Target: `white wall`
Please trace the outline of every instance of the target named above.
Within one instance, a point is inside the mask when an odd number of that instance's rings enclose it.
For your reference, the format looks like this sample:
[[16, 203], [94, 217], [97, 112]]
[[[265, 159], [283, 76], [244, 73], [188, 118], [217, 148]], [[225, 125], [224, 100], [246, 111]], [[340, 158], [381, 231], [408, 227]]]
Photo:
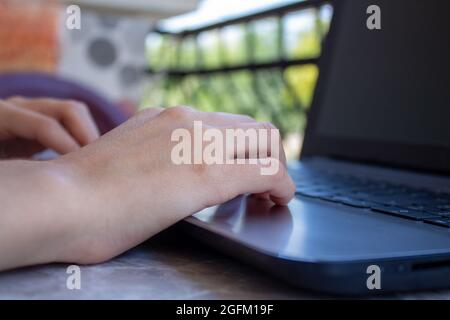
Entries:
[[[59, 73], [65, 77], [77, 80], [96, 89], [101, 93], [116, 101], [129, 100], [138, 103], [141, 97], [142, 91], [146, 78], [142, 72], [148, 65], [145, 55], [145, 40], [149, 31], [158, 18], [173, 16], [196, 8], [198, 0], [69, 0], [62, 0], [68, 4], [79, 4], [81, 8], [81, 30], [69, 30], [65, 26], [67, 16], [65, 4], [62, 9], [60, 22], [61, 38], [61, 45]], [[139, 15], [129, 14], [136, 10]]]
[[[96, 89], [101, 93], [115, 100], [131, 99], [136, 102], [140, 99], [143, 76], [142, 72], [147, 66], [145, 55], [145, 38], [153, 23], [149, 18], [121, 16], [101, 13], [83, 9], [81, 17], [81, 30], [69, 30], [64, 26], [65, 18], [61, 19], [61, 47], [59, 73], [64, 76], [88, 85]], [[62, 17], [67, 16], [64, 11]]]

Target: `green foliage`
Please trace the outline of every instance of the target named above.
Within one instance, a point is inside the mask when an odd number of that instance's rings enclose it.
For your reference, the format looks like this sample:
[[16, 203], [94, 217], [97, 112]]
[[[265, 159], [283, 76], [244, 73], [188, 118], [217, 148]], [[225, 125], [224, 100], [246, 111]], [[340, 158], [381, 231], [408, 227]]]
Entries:
[[[316, 65], [303, 65], [280, 69], [273, 69], [253, 72], [247, 71], [238, 71], [230, 73], [197, 76], [191, 75], [184, 77], [168, 77], [163, 74], [155, 76], [145, 95], [142, 106], [150, 106], [192, 105], [203, 111], [220, 111], [247, 114], [261, 121], [271, 121], [279, 128], [283, 136], [289, 133], [303, 132], [306, 121], [306, 111], [310, 105], [318, 73]], [[152, 70], [177, 69], [189, 70], [197, 67], [210, 68], [247, 63], [251, 61], [259, 62], [279, 60], [279, 26], [274, 18], [264, 24], [253, 23], [250, 27], [238, 26], [227, 27], [228, 37], [224, 37], [216, 30], [205, 32], [198, 38], [178, 38], [169, 36], [151, 37], [148, 55]], [[297, 43], [288, 56], [298, 58], [318, 57], [320, 53], [321, 36], [317, 30], [326, 30], [327, 23], [320, 20], [317, 25], [297, 34]]]

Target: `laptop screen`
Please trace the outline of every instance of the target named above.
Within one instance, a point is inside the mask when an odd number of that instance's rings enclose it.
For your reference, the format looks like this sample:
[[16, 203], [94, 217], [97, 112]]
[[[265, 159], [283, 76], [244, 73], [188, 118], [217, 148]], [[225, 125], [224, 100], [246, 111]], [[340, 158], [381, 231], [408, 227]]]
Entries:
[[[405, 0], [385, 0], [373, 1], [359, 0], [355, 1], [336, 1], [335, 14], [320, 65], [320, 73], [305, 140], [304, 153], [308, 155], [324, 155], [379, 162], [422, 169], [450, 172], [450, 5], [449, 1]], [[379, 9], [379, 17], [373, 16], [374, 12], [367, 13], [367, 7], [376, 4]], [[367, 19], [376, 24], [382, 29], [368, 29]]]

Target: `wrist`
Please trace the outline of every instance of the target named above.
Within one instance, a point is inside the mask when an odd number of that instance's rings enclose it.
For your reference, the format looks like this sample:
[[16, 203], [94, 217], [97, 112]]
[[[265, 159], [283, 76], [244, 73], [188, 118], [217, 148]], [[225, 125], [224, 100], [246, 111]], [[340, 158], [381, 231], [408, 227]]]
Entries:
[[106, 172], [107, 161], [89, 157], [88, 160], [78, 154], [73, 153], [55, 160], [50, 161], [51, 169], [63, 194], [59, 193], [62, 198], [67, 200], [67, 214], [64, 218], [62, 230], [66, 230], [66, 236], [63, 242], [63, 248], [59, 250], [57, 261], [62, 262], [72, 262], [84, 264], [98, 263], [108, 259], [117, 251], [111, 238], [117, 230], [113, 230], [114, 223], [111, 223], [121, 210], [121, 201], [114, 201], [120, 197], [116, 188], [114, 181], [110, 181]]
[[44, 204], [47, 209], [41, 228], [47, 231], [46, 241], [47, 239], [46, 251], [49, 255], [46, 262], [78, 262], [78, 257], [75, 253], [80, 250], [78, 240], [83, 229], [83, 225], [86, 223], [82, 214], [83, 201], [85, 197], [80, 178], [75, 171], [71, 167], [57, 161], [49, 161], [35, 162], [39, 166], [36, 175], [36, 181], [39, 181], [39, 187], [42, 187], [42, 193], [48, 203]]
[[0, 261], [0, 269], [53, 262], [69, 261], [66, 256], [67, 250], [71, 250], [71, 246], [79, 229], [76, 216], [79, 204], [76, 186], [68, 171], [63, 167], [51, 161], [35, 161], [13, 160], [2, 162], [0, 169], [3, 183], [0, 187], [0, 197], [4, 211], [0, 216], [0, 253], [2, 257]]

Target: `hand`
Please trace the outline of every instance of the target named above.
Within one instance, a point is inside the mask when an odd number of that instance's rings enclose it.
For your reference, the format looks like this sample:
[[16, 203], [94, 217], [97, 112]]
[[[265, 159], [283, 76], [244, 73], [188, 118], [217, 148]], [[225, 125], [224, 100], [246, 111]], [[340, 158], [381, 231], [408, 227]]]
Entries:
[[270, 125], [259, 123], [246, 116], [218, 113], [203, 113], [187, 107], [176, 107], [167, 109], [154, 108], [143, 111], [122, 125], [80, 150], [49, 162], [65, 183], [64, 193], [71, 193], [66, 202], [67, 208], [62, 214], [60, 209], [56, 218], [64, 222], [58, 224], [66, 227], [65, 233], [59, 230], [58, 234], [64, 234], [64, 238], [57, 241], [63, 249], [57, 251], [61, 253], [52, 260], [83, 263], [95, 263], [109, 259], [138, 244], [176, 222], [204, 208], [222, 203], [241, 194], [252, 193], [267, 197], [277, 204], [286, 205], [294, 195], [295, 187], [286, 170], [283, 153], [279, 156], [280, 167], [275, 175], [260, 175], [260, 165], [255, 164], [209, 165], [204, 164], [188, 165], [175, 165], [171, 160], [171, 151], [175, 143], [170, 141], [173, 130], [180, 128], [192, 130], [193, 120], [200, 120], [209, 127], [223, 129], [229, 127], [274, 128]]
[[29, 157], [36, 153], [48, 148], [62, 154], [74, 151], [98, 138], [99, 136], [98, 130], [89, 113], [88, 109], [83, 103], [69, 100], [61, 100], [45, 98], [37, 99], [28, 99], [20, 97], [14, 97], [6, 100], [0, 100], [0, 158], [16, 158]]

